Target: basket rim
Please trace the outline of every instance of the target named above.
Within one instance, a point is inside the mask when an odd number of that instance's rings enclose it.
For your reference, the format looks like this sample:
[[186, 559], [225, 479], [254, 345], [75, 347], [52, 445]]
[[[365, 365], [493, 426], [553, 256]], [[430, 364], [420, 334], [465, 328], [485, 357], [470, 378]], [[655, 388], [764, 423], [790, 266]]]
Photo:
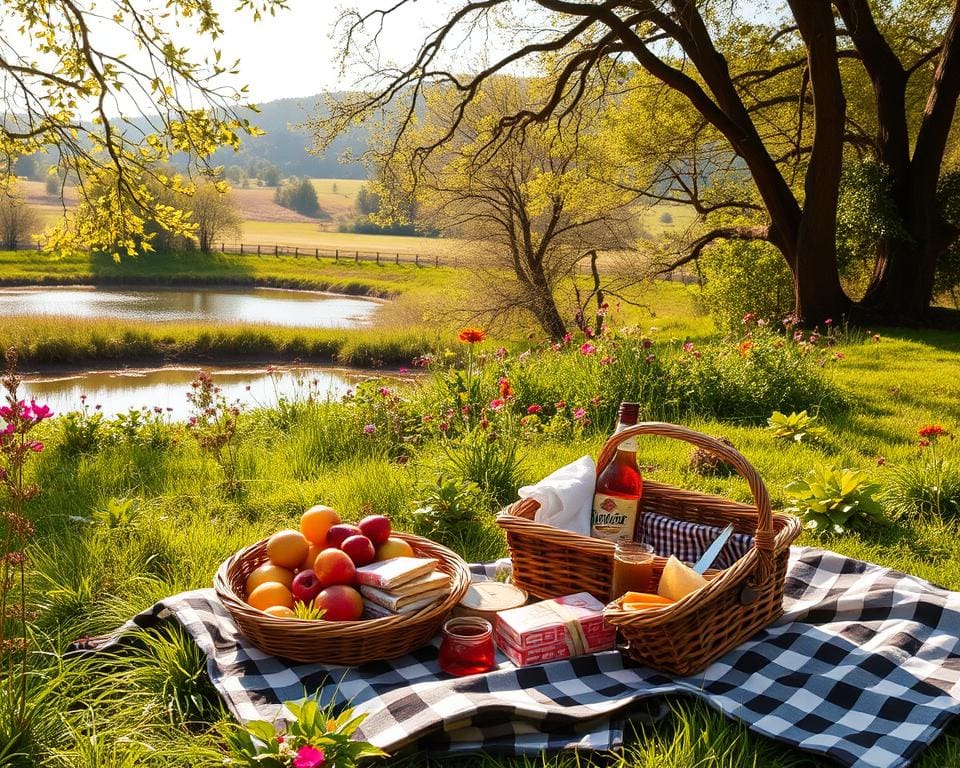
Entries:
[[426, 538], [403, 532], [393, 531], [390, 536], [403, 539], [413, 546], [425, 544], [439, 554], [440, 568], [451, 574], [451, 591], [446, 597], [413, 613], [350, 621], [333, 621], [275, 617], [249, 605], [231, 586], [230, 577], [242, 562], [265, 553], [265, 547], [269, 537], [260, 540], [236, 552], [221, 563], [214, 577], [214, 589], [219, 600], [236, 620], [236, 613], [240, 613], [245, 620], [262, 623], [273, 629], [288, 627], [303, 630], [313, 630], [314, 635], [321, 633], [330, 638], [353, 634], [368, 628], [382, 631], [386, 629], [402, 630], [406, 626], [420, 625], [446, 614], [461, 600], [468, 588], [472, 577], [465, 561], [452, 550]]

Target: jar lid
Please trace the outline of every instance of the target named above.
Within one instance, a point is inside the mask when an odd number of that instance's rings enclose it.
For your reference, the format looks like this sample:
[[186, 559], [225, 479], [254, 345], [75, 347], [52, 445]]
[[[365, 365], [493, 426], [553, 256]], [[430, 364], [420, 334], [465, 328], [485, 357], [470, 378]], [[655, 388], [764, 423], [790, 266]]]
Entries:
[[526, 592], [511, 584], [495, 581], [472, 582], [458, 606], [465, 614], [481, 615], [489, 613], [493, 613], [525, 605], [528, 597]]

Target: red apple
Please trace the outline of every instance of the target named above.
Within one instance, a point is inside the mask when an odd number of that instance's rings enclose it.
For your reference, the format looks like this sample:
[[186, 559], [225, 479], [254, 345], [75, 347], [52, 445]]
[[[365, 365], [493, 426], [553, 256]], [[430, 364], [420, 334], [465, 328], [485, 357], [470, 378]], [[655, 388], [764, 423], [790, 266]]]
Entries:
[[368, 537], [361, 535], [355, 535], [349, 537], [342, 542], [340, 546], [341, 550], [348, 555], [353, 562], [355, 566], [359, 567], [373, 562], [376, 552], [373, 544]]
[[339, 548], [344, 540], [350, 536], [361, 535], [361, 531], [357, 526], [350, 524], [338, 524], [330, 527], [327, 533], [326, 543], [328, 547], [332, 547]]
[[354, 621], [360, 619], [364, 610], [362, 598], [359, 592], [351, 586], [343, 585], [333, 585], [325, 588], [317, 595], [314, 601], [315, 608], [324, 610], [323, 620], [330, 621]]
[[291, 588], [291, 592], [295, 601], [308, 602], [314, 599], [323, 587], [320, 580], [313, 570], [303, 570], [294, 577]]
[[361, 531], [372, 543], [376, 547], [383, 543], [389, 538], [392, 531], [390, 521], [386, 516], [380, 515], [371, 515], [366, 517], [359, 522], [358, 526]]
[[323, 550], [318, 554], [314, 564], [314, 571], [321, 584], [324, 588], [331, 585], [344, 584], [350, 584], [354, 581], [356, 574], [356, 568], [353, 561], [348, 554], [334, 548], [328, 548]]

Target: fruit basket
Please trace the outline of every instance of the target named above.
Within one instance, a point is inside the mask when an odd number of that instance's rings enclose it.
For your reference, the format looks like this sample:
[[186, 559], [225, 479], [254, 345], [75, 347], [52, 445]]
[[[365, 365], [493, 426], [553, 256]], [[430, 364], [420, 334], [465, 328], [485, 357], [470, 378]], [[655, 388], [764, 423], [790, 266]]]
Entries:
[[248, 575], [267, 560], [265, 539], [236, 553], [220, 566], [214, 580], [215, 592], [245, 637], [258, 648], [270, 654], [302, 662], [319, 662], [353, 666], [400, 657], [428, 643], [439, 631], [446, 617], [462, 598], [470, 584], [470, 573], [465, 562], [451, 550], [427, 539], [404, 533], [393, 533], [409, 543], [418, 557], [430, 557], [439, 561], [437, 568], [451, 575], [450, 594], [416, 613], [355, 621], [325, 621], [274, 617], [252, 607], [245, 602], [245, 583]]
[[[767, 489], [755, 469], [740, 452], [714, 438], [681, 426], [649, 421], [632, 426], [609, 438], [597, 459], [597, 474], [614, 458], [618, 444], [634, 436], [663, 436], [688, 442], [729, 463], [747, 481], [754, 499], [753, 506], [644, 479], [640, 513], [651, 511], [677, 519], [713, 526], [733, 524], [736, 532], [754, 535], [753, 547], [730, 567], [710, 575], [708, 585], [671, 605], [643, 611], [624, 611], [616, 601], [603, 612], [607, 621], [617, 626], [628, 643], [630, 656], [643, 664], [678, 675], [694, 674], [781, 616], [789, 545], [802, 531], [797, 517], [772, 512]], [[498, 524], [505, 530], [513, 564], [513, 583], [536, 597], [546, 599], [586, 590], [604, 602], [610, 599], [614, 543], [533, 522], [538, 503], [527, 498], [509, 506], [498, 516]], [[658, 584], [667, 558], [658, 556], [654, 559], [654, 585]]]

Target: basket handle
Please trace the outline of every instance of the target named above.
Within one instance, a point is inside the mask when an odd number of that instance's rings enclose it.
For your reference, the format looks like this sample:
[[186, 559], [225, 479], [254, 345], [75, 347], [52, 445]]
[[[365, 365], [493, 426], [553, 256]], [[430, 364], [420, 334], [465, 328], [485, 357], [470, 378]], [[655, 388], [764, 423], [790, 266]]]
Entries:
[[760, 569], [773, 568], [773, 560], [775, 537], [772, 522], [772, 512], [769, 495], [765, 485], [756, 470], [740, 452], [710, 436], [682, 426], [660, 422], [641, 422], [611, 436], [601, 450], [596, 463], [597, 476], [613, 458], [619, 445], [632, 437], [643, 435], [663, 436], [688, 442], [711, 453], [729, 463], [748, 483], [757, 508], [757, 525], [753, 544], [760, 556]]

